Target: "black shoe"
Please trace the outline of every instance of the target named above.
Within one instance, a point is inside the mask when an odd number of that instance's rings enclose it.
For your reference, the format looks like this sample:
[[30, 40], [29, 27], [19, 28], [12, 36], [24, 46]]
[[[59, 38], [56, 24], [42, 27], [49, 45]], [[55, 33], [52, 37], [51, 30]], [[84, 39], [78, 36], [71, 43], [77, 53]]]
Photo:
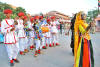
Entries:
[[14, 63], [10, 63], [10, 65], [11, 67], [14, 66]]
[[16, 59], [12, 59], [17, 63], [19, 63], [19, 60], [18, 59], [14, 60]]

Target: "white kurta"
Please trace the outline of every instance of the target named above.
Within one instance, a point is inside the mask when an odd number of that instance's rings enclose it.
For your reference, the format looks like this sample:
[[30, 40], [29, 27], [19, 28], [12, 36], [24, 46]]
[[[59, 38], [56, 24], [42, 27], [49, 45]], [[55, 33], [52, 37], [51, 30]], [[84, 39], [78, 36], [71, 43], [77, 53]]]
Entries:
[[34, 41], [36, 45], [36, 50], [39, 50], [41, 46], [40, 45], [40, 39], [37, 37], [41, 35], [38, 33], [37, 34], [35, 30], [35, 34]]
[[51, 23], [51, 33], [58, 33], [58, 30], [56, 25], [57, 25], [56, 21], [52, 22]]
[[15, 31], [10, 31], [14, 26], [13, 27], [14, 21], [13, 19], [6, 19], [2, 21], [1, 24], [1, 31], [4, 35], [4, 43], [7, 44], [15, 44], [17, 41], [18, 40], [16, 35]]
[[55, 33], [56, 34], [51, 34], [52, 39], [52, 43], [58, 43], [58, 36], [57, 32], [58, 34], [57, 24], [59, 24], [59, 22], [57, 21], [53, 21], [55, 22], [51, 22], [51, 33]]
[[48, 24], [45, 26], [49, 28], [49, 32], [46, 32], [46, 37], [49, 38], [51, 37], [51, 25]]
[[23, 20], [21, 19], [19, 19], [17, 20], [18, 24], [17, 26], [18, 30], [18, 37], [21, 38], [25, 38], [25, 33], [24, 29]]
[[35, 37], [34, 32], [33, 25], [29, 20], [28, 22], [28, 28], [32, 30], [30, 31], [29, 32], [29, 38], [28, 42], [29, 46], [33, 46], [34, 44], [34, 39], [33, 38]]
[[49, 28], [49, 32], [46, 32], [46, 44], [49, 44], [47, 45], [51, 44], [51, 25], [48, 24], [45, 26]]
[[34, 33], [33, 24], [30, 22], [28, 22], [28, 26], [30, 30], [31, 28], [31, 31], [29, 31], [29, 37], [34, 38]]
[[18, 31], [19, 43], [19, 45], [20, 51], [24, 51], [24, 50], [26, 46], [25, 37], [25, 33], [24, 29], [23, 20], [22, 19], [18, 19], [17, 21], [18, 23], [17, 27]]
[[[40, 49], [42, 49], [43, 46], [46, 46], [46, 33], [42, 33], [43, 37], [42, 37]], [[43, 22], [41, 26], [42, 27], [46, 27], [46, 23]]]

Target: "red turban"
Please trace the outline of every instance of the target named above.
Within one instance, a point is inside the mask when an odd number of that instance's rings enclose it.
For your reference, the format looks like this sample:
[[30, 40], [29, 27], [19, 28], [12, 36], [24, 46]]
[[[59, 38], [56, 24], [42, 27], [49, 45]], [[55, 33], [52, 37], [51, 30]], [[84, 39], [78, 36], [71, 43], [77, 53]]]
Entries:
[[43, 16], [40, 16], [39, 19], [43, 19]]
[[51, 19], [55, 19], [55, 16], [52, 16]]
[[34, 19], [39, 19], [39, 16], [35, 16]]
[[33, 22], [34, 18], [33, 17], [29, 20], [32, 22]]
[[17, 16], [22, 16], [26, 15], [22, 12], [21, 12], [17, 14], [19, 15]]
[[50, 19], [47, 19], [47, 22], [50, 22]]
[[36, 16], [34, 18], [36, 21]]
[[12, 10], [10, 9], [5, 9], [4, 12], [4, 14], [12, 14]]
[[25, 15], [23, 19], [27, 19], [27, 15], [26, 17]]

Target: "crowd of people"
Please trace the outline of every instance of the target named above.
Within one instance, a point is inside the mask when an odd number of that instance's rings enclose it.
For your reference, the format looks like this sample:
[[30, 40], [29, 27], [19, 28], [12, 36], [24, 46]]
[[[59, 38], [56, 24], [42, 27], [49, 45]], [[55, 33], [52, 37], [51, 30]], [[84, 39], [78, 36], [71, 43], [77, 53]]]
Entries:
[[57, 26], [59, 25], [59, 21], [57, 20], [55, 16], [51, 16], [45, 17], [43, 15], [39, 16], [28, 16], [23, 13], [24, 12], [19, 12], [17, 17], [13, 19], [11, 18], [12, 10], [10, 9], [6, 9], [5, 8], [4, 13], [6, 17], [6, 18], [1, 21], [1, 32], [4, 36], [4, 44], [5, 44], [8, 55], [10, 61], [10, 65], [13, 66], [14, 66], [14, 62], [19, 63], [19, 61], [17, 57], [18, 54], [22, 55], [26, 55], [24, 54], [30, 51], [28, 50], [32, 50], [35, 49], [34, 56], [35, 57], [36, 57], [43, 52], [42, 49], [47, 49], [47, 47], [59, 46], [60, 45], [58, 41], [58, 30]]
[[[1, 32], [4, 36], [4, 42], [3, 40], [3, 36], [0, 34], [1, 39], [4, 43], [5, 44], [8, 55], [10, 61], [10, 65], [13, 66], [14, 66], [14, 62], [19, 63], [19, 61], [17, 57], [18, 54], [23, 55], [31, 50], [35, 49], [34, 56], [35, 57], [36, 57], [43, 52], [42, 49], [47, 49], [47, 47], [59, 46], [60, 45], [58, 41], [58, 27], [56, 26], [60, 26], [60, 32], [62, 35], [62, 21], [61, 24], [55, 16], [51, 16], [45, 17], [43, 15], [37, 16], [30, 16], [26, 15], [22, 12], [19, 12], [17, 17], [13, 19], [11, 18], [12, 10], [10, 9], [6, 9], [5, 8], [4, 13], [6, 17], [6, 18], [1, 21]], [[74, 57], [74, 67], [94, 67], [94, 60], [93, 49], [90, 36], [89, 33], [89, 31], [92, 25], [91, 23], [89, 24], [86, 23], [86, 16], [84, 12], [80, 12], [76, 14], [75, 15], [73, 18], [72, 17], [70, 29], [72, 33], [71, 42], [70, 46], [71, 46]], [[68, 32], [67, 30], [67, 34], [69, 34], [69, 31]]]

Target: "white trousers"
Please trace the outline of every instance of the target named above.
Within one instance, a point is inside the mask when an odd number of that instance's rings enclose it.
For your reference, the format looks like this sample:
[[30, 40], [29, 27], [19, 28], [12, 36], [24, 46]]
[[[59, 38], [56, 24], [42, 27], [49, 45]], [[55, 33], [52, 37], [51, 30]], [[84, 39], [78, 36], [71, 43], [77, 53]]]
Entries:
[[49, 38], [46, 38], [46, 42], [48, 45], [51, 44], [51, 37], [47, 37]]
[[26, 44], [25, 38], [19, 38], [19, 49], [20, 51], [24, 51]]
[[25, 47], [23, 48], [27, 49], [29, 45], [28, 38], [26, 36], [25, 41]]
[[41, 50], [43, 46], [46, 46], [46, 37], [43, 37], [41, 40], [40, 48]]
[[52, 39], [52, 43], [58, 43], [58, 35], [57, 34], [53, 34], [51, 35]]
[[7, 45], [9, 44], [5, 45], [6, 47], [6, 51], [7, 49], [8, 56], [10, 60], [15, 59], [16, 59], [19, 52], [19, 44], [17, 44], [19, 43], [13, 44]]
[[34, 38], [33, 40], [34, 35], [34, 31], [29, 31], [29, 38], [28, 42], [29, 46], [35, 45], [34, 44]]
[[36, 50], [39, 50], [40, 46], [40, 40], [35, 40], [36, 48]]
[[28, 42], [29, 46], [35, 45], [34, 44], [34, 39], [31, 37], [29, 37], [29, 41]]

